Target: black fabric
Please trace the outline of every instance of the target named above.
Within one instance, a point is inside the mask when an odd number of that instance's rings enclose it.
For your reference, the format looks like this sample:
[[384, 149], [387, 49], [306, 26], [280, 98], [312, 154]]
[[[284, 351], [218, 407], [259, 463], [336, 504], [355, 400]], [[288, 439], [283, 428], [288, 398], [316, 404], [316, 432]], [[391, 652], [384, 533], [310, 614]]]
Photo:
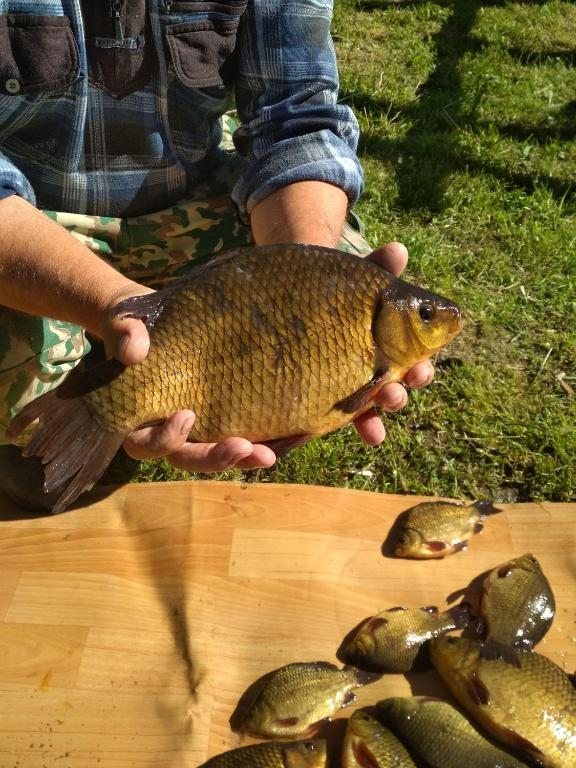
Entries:
[[146, 11], [146, 0], [123, 0], [118, 4], [123, 35], [119, 39], [115, 18], [111, 10], [112, 4], [103, 0], [81, 0], [86, 40], [90, 83], [116, 97], [122, 97], [145, 86], [151, 80], [153, 63], [153, 47], [150, 41], [151, 35], [148, 15]]
[[[181, 2], [172, 4], [172, 9], [180, 20], [185, 14], [189, 18], [181, 23], [166, 24], [165, 35], [173, 71], [184, 85], [195, 88], [205, 88], [222, 86], [231, 79], [233, 64], [233, 56], [240, 19], [247, 5], [243, 0], [230, 2]], [[195, 15], [203, 18], [194, 19]]]
[[37, 90], [48, 90], [52, 91], [68, 86], [78, 75], [78, 49], [67, 17], [46, 16], [22, 14], [0, 15], [0, 92], [16, 95]]

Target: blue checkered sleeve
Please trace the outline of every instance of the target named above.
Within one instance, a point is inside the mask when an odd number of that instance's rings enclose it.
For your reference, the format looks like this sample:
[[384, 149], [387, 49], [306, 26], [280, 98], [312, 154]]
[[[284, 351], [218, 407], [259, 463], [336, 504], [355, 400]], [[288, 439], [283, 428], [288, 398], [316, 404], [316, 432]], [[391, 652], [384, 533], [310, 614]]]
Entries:
[[357, 200], [363, 189], [362, 169], [357, 158], [358, 124], [351, 110], [337, 101], [339, 81], [335, 54], [330, 32], [333, 5], [331, 0], [301, 0], [297, 2], [282, 0], [265, 0], [249, 4], [243, 17], [238, 39], [238, 74], [235, 93], [238, 112], [242, 123], [234, 138], [237, 149], [246, 159], [246, 165], [233, 190], [233, 197], [240, 209], [250, 212], [255, 204], [282, 186], [302, 180], [319, 180], [339, 186], [346, 192], [351, 204]]

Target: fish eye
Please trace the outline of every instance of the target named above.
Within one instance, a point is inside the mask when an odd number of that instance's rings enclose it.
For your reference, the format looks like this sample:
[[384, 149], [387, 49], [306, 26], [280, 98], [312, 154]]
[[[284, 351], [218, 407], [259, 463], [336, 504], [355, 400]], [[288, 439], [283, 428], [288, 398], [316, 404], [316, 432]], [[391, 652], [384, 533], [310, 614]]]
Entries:
[[433, 319], [434, 315], [434, 307], [429, 303], [425, 302], [420, 305], [419, 310], [419, 316], [424, 323], [429, 322]]
[[305, 749], [311, 752], [316, 751], [317, 745], [312, 741], [306, 741], [304, 745]]

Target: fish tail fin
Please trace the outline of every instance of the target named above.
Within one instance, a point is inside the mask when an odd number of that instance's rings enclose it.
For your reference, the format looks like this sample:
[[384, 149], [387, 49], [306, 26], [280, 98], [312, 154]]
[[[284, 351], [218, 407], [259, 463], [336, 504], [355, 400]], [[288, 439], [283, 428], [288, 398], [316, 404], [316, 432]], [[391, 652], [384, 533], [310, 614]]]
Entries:
[[482, 659], [491, 660], [501, 660], [516, 667], [520, 667], [520, 657], [521, 651], [511, 646], [501, 642], [493, 638], [489, 638], [481, 645], [480, 655]]
[[472, 619], [471, 609], [469, 604], [465, 602], [462, 602], [448, 609], [448, 612], [451, 616], [455, 625], [455, 629], [463, 629], [468, 626]]
[[491, 501], [487, 500], [477, 500], [473, 505], [478, 511], [482, 517], [485, 517], [496, 514], [501, 513], [503, 510], [494, 506]]
[[380, 679], [383, 675], [382, 671], [371, 670], [363, 668], [361, 669], [351, 664], [346, 663], [343, 670], [349, 670], [353, 673], [357, 686], [360, 687], [374, 682]]
[[105, 431], [96, 419], [82, 397], [65, 397], [58, 388], [30, 402], [13, 420], [7, 432], [9, 438], [16, 437], [37, 418], [40, 422], [23, 450], [23, 455], [40, 457], [44, 466], [44, 491], [48, 493], [62, 490], [52, 510], [55, 514], [63, 511], [82, 493], [92, 488], [104, 472], [121, 445], [126, 435], [122, 433]]

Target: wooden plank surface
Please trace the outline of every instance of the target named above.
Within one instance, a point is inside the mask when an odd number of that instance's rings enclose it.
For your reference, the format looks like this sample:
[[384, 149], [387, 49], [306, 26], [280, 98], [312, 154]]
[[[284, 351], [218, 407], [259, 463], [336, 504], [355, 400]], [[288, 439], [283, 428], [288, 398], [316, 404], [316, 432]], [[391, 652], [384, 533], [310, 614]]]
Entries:
[[[129, 485], [57, 517], [27, 518], [7, 501], [0, 500], [0, 768], [163, 768], [195, 766], [223, 750], [247, 743], [229, 730], [228, 720], [244, 690], [263, 673], [293, 661], [336, 660], [335, 653], [343, 637], [363, 618], [391, 606], [446, 606], [448, 597], [466, 586], [478, 574], [526, 551], [536, 554], [551, 582], [557, 599], [556, 621], [538, 649], [570, 672], [576, 669], [576, 504], [533, 504], [501, 505], [505, 512], [487, 520], [485, 530], [473, 539], [468, 550], [440, 561], [404, 561], [384, 557], [380, 548], [397, 514], [423, 498], [394, 496], [347, 490], [285, 485], [247, 485], [209, 482]], [[359, 691], [356, 706], [368, 705], [388, 695], [443, 691], [433, 671], [407, 676], [389, 675]], [[340, 713], [333, 728], [343, 724], [353, 707]]]

